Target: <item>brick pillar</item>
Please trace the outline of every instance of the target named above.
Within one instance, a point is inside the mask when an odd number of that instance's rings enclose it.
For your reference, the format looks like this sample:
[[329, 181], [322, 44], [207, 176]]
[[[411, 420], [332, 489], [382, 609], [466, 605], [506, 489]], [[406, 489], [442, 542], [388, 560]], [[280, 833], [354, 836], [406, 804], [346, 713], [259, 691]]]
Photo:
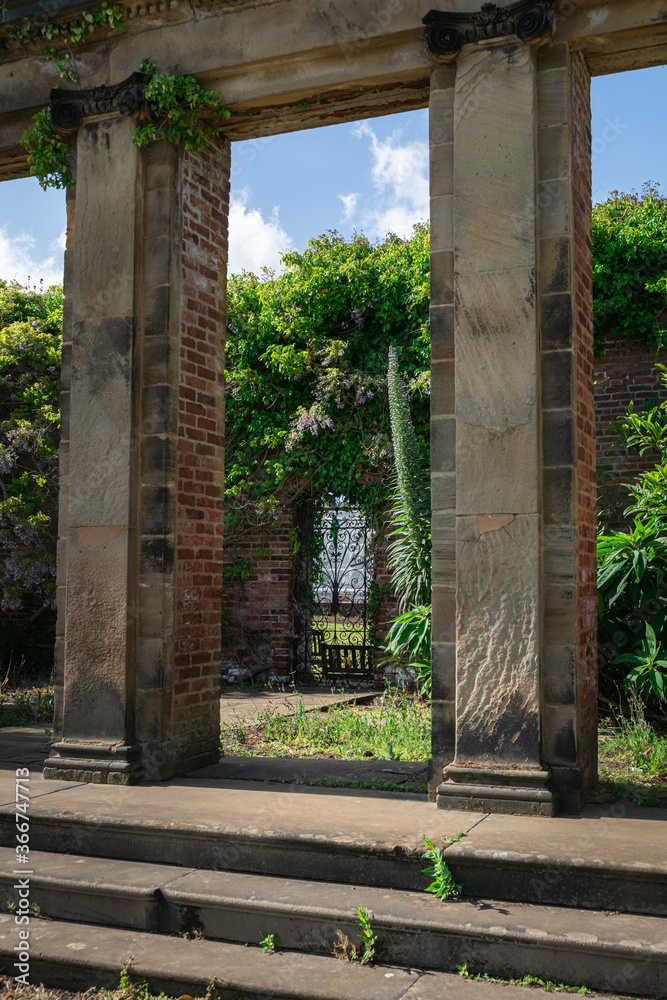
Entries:
[[[133, 117], [94, 117], [100, 104], [87, 105], [87, 93], [58, 92], [57, 103], [68, 102], [67, 122], [70, 134], [76, 128], [77, 216], [66, 266], [65, 351], [71, 343], [72, 358], [69, 403], [69, 497], [65, 480], [60, 515], [66, 541], [59, 554], [64, 632], [62, 684], [56, 714], [60, 727], [44, 770], [46, 777], [125, 784], [145, 778], [165, 779], [218, 759], [219, 727], [220, 593], [222, 556], [224, 287], [229, 166], [229, 144], [222, 139], [193, 154], [159, 142], [142, 151], [132, 144]], [[109, 90], [107, 107], [125, 106], [131, 80]], [[65, 354], [64, 390], [70, 384]]]
[[[551, 24], [547, 15], [507, 24], [497, 39], [466, 44], [475, 23], [469, 15], [431, 14], [447, 21], [447, 31], [429, 38], [445, 63], [433, 73], [431, 119], [434, 131], [445, 107], [453, 107], [452, 145], [432, 141], [432, 390], [434, 755], [456, 744], [436, 793], [439, 807], [552, 815], [560, 807], [579, 809], [595, 776], [595, 484], [592, 367], [588, 81], [581, 56], [569, 56], [566, 46], [539, 47]], [[441, 316], [453, 315], [453, 336], [443, 356]], [[445, 304], [448, 252], [454, 260], [450, 313]], [[453, 162], [453, 210], [448, 209], [444, 186]], [[453, 92], [451, 47], [457, 41]], [[507, 38], [514, 28], [531, 38]], [[449, 30], [454, 20], [461, 21], [461, 34]], [[450, 372], [452, 350], [455, 367], [454, 389]], [[448, 429], [455, 411], [455, 437]]]
[[582, 55], [564, 44], [541, 50], [538, 61], [540, 264], [543, 424], [543, 475], [545, 592], [543, 759], [550, 768], [564, 809], [581, 809], [597, 775], [597, 633], [595, 424], [593, 390], [590, 79]]

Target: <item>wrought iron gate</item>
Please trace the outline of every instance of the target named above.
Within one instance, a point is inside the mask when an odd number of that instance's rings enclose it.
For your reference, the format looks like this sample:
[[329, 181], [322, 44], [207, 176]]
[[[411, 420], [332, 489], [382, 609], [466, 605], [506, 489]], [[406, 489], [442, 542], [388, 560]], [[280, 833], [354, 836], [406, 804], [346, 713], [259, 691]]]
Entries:
[[369, 619], [369, 596], [374, 578], [375, 567], [372, 551], [372, 528], [370, 520], [363, 510], [340, 501], [333, 501], [325, 507], [306, 506], [302, 511], [301, 526], [300, 571], [296, 573], [295, 662], [297, 678], [301, 680], [329, 682], [350, 679], [371, 679], [374, 675], [374, 622]]

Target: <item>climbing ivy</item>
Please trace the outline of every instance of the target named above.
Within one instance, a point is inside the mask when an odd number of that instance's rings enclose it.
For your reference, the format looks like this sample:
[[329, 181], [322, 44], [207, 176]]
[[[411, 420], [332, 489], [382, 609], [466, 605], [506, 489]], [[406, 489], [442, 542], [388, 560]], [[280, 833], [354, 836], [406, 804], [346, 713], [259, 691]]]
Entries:
[[203, 90], [193, 76], [174, 76], [158, 73], [155, 65], [147, 58], [140, 63], [139, 70], [153, 75], [145, 89], [145, 97], [152, 116], [152, 121], [146, 125], [138, 126], [134, 132], [134, 144], [145, 147], [149, 142], [162, 138], [175, 145], [183, 143], [188, 150], [195, 151], [203, 144], [207, 137], [219, 131], [223, 120], [231, 118], [231, 110], [224, 106], [221, 95], [217, 92]]

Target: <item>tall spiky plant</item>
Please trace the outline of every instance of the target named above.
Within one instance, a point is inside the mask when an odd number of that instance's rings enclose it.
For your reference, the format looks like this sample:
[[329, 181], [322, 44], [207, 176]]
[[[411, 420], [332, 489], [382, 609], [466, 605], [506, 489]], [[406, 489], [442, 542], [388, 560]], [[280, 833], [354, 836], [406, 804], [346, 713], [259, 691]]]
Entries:
[[389, 349], [388, 384], [391, 427], [394, 455], [394, 477], [391, 515], [392, 523], [388, 551], [393, 591], [397, 595], [400, 611], [427, 604], [430, 600], [431, 543], [430, 538], [430, 492], [428, 475], [422, 466], [417, 439], [411, 417], [407, 391], [399, 371], [396, 350], [392, 345]]

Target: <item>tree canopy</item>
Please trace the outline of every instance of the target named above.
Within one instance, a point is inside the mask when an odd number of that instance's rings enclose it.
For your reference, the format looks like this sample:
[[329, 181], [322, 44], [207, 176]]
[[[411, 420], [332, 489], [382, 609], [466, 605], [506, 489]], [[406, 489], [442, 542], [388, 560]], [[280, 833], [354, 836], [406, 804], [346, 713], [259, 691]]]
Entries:
[[55, 607], [55, 550], [57, 511], [62, 308], [62, 289], [55, 287], [44, 291], [22, 287], [17, 283], [0, 280], [0, 608], [4, 611], [18, 611], [27, 602]]
[[634, 335], [644, 337], [650, 346], [659, 347], [665, 342], [665, 328], [658, 320], [666, 305], [667, 243], [667, 198], [660, 197], [658, 185], [646, 183], [641, 194], [613, 192], [608, 200], [593, 208], [593, 263], [594, 325], [597, 354], [603, 350], [603, 338], [610, 336], [622, 341]]
[[420, 446], [425, 456], [428, 452], [429, 280], [429, 227], [420, 224], [406, 241], [392, 234], [375, 245], [361, 234], [348, 241], [334, 231], [311, 240], [303, 253], [291, 252], [283, 256], [283, 274], [266, 273], [263, 280], [247, 272], [230, 277], [228, 293], [226, 482], [229, 507], [240, 515], [251, 510], [266, 513], [304, 490], [315, 496], [332, 494], [363, 503], [384, 490], [392, 461], [387, 388], [388, 346], [395, 345], [400, 367], [409, 383]]

